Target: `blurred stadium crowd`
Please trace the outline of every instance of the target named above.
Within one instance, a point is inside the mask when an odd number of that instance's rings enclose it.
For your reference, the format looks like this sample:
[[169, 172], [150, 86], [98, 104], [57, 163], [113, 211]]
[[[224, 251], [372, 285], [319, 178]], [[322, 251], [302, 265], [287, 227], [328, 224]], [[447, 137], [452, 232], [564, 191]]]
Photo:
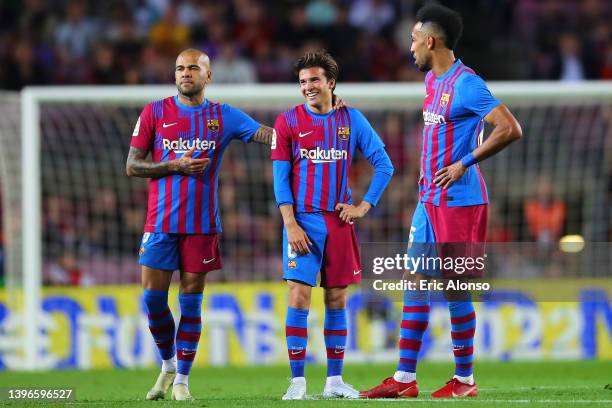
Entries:
[[[101, 1], [17, 0], [0, 2], [0, 89], [19, 89], [28, 84], [143, 84], [171, 82], [175, 56], [179, 50], [192, 45], [211, 54], [215, 82], [292, 82], [292, 63], [305, 49], [326, 47], [339, 59], [342, 81], [421, 81], [408, 52], [414, 13], [423, 1], [347, 0], [270, 1], [266, 0], [117, 0]], [[139, 108], [74, 106], [68, 111], [59, 106], [43, 108], [43, 155], [43, 202], [45, 283], [73, 285], [138, 282], [136, 259], [145, 215], [147, 187], [145, 180], [129, 180], [123, 172], [127, 147], [125, 136], [130, 134]], [[587, 240], [610, 241], [612, 233], [608, 203], [612, 201], [612, 176], [606, 163], [612, 118], [609, 106], [533, 107], [526, 101], [513, 108], [526, 134], [533, 134], [501, 157], [482, 164], [494, 200], [490, 208], [489, 242], [527, 241], [551, 244], [567, 233], [583, 233]], [[441, 2], [462, 12], [467, 29], [456, 53], [486, 79], [612, 79], [611, 2], [600, 0], [539, 0], [456, 1]], [[219, 198], [222, 209], [224, 269], [214, 280], [279, 279], [281, 219], [274, 204], [268, 149], [262, 146], [235, 144], [224, 157]], [[361, 242], [406, 242], [416, 198], [423, 112], [416, 108], [367, 112], [367, 116], [382, 137], [397, 171], [380, 205], [358, 224]], [[361, 197], [370, 179], [370, 166], [361, 158], [352, 166], [351, 182], [355, 197]], [[272, 124], [278, 110], [262, 109], [248, 112], [264, 124]], [[83, 138], [81, 129], [65, 118], [68, 113], [72, 119], [91, 121], [90, 138]], [[86, 184], [70, 177], [85, 171], [89, 176]], [[2, 232], [0, 228], [0, 287], [2, 282]], [[96, 159], [101, 150], [108, 156], [102, 163]]]
[[[421, 75], [414, 67], [409, 53], [411, 29], [415, 12], [424, 2], [416, 0], [300, 0], [286, 1], [256, 0], [107, 0], [14, 0], [0, 2], [0, 89], [19, 89], [27, 85], [56, 84], [121, 84], [166, 83], [172, 80], [171, 74], [175, 56], [179, 50], [191, 45], [204, 50], [212, 57], [215, 82], [292, 82], [292, 63], [306, 48], [325, 47], [339, 60], [342, 81], [402, 81], [419, 80]], [[572, 80], [612, 78], [611, 2], [603, 0], [449, 0], [440, 2], [461, 11], [467, 28], [457, 51], [465, 63], [474, 67], [486, 80], [507, 79], [551, 79]]]
[[[537, 276], [559, 276], [572, 273], [564, 258], [552, 258], [550, 253], [564, 234], [583, 234], [587, 241], [609, 241], [612, 236], [612, 224], [606, 212], [612, 196], [606, 197], [606, 181], [612, 178], [606, 171], [606, 136], [612, 127], [612, 111], [598, 106], [533, 106], [527, 101], [512, 107], [526, 134], [535, 135], [511, 146], [508, 151], [483, 163], [482, 167], [492, 199], [489, 209], [488, 241], [508, 249], [504, 262], [493, 270], [497, 276], [516, 276], [521, 273]], [[127, 148], [125, 140], [140, 110], [136, 107], [84, 106], [67, 111], [65, 106], [46, 106], [43, 112], [43, 154], [46, 159], [42, 162], [45, 277], [46, 284], [88, 285], [95, 283], [136, 283], [139, 278], [137, 259], [146, 212], [147, 180], [124, 177], [124, 165]], [[210, 275], [211, 281], [278, 280], [282, 264], [282, 221], [275, 203], [268, 146], [234, 142], [224, 156], [220, 173], [219, 199], [223, 229], [221, 244], [224, 268]], [[357, 229], [360, 242], [408, 242], [412, 214], [417, 203], [422, 127], [422, 110], [415, 106], [401, 109], [370, 109], [363, 111], [384, 141], [395, 168], [395, 174], [380, 203], [358, 222]], [[369, 185], [373, 169], [360, 154], [351, 166], [350, 183], [355, 200], [360, 200]], [[96, 118], [89, 127], [90, 138], [82, 138], [80, 126], [65, 126], [67, 113], [73, 118]], [[259, 123], [272, 124], [278, 109], [258, 108], [247, 110]], [[591, 277], [609, 271], [604, 261], [591, 257], [594, 266], [584, 270]], [[594, 124], [587, 138], [576, 132], [587, 120]], [[525, 257], [526, 250], [543, 249], [542, 261], [534, 254]], [[532, 243], [517, 249], [514, 242]], [[83, 172], [87, 175], [84, 180], [74, 176]], [[97, 160], [100, 152], [104, 152], [104, 161]], [[553, 125], [543, 118], [555, 118]]]

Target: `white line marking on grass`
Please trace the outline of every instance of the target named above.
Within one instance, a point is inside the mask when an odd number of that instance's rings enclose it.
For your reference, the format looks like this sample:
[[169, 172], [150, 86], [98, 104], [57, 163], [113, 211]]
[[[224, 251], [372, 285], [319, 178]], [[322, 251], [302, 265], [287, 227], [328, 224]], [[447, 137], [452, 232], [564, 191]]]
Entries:
[[[531, 387], [518, 387], [482, 388], [478, 388], [479, 391], [487, 391], [485, 392], [494, 391], [522, 391], [555, 390], [571, 390], [588, 389], [595, 390], [599, 389], [598, 387], [588, 386], [551, 386], [533, 386]], [[437, 390], [420, 390], [420, 392], [426, 393], [430, 393]]]
[[[486, 404], [509, 403], [522, 404], [542, 403], [545, 404], [611, 404], [612, 400], [559, 400], [543, 399], [545, 400], [532, 399], [485, 399], [477, 397], [458, 398], [448, 399], [403, 398], [391, 399], [325, 399], [314, 396], [308, 396], [305, 400], [338, 401], [353, 401], [357, 403], [363, 402], [398, 403], [463, 403]], [[132, 401], [126, 401], [110, 400], [108, 401], [79, 401], [65, 402], [66, 405], [99, 405], [113, 403], [128, 403]], [[249, 402], [260, 403], [263, 401], [269, 401], [269, 399], [239, 399], [240, 402]], [[216, 399], [215, 402], [224, 401], [238, 401], [230, 399]], [[205, 402], [206, 398], [195, 401]], [[144, 400], [132, 400], [135, 402], [141, 402]]]
[[419, 398], [411, 399], [404, 398], [398, 399], [366, 399], [352, 400], [355, 401], [384, 402], [405, 402], [408, 400], [412, 403], [467, 403], [523, 403], [527, 404], [534, 403], [542, 403], [559, 404], [563, 403], [582, 404], [607, 404], [612, 403], [612, 400], [549, 400], [527, 399], [522, 399], [518, 400], [514, 399], [484, 399], [476, 397], [467, 397], [469, 398], [439, 399], [417, 399]]

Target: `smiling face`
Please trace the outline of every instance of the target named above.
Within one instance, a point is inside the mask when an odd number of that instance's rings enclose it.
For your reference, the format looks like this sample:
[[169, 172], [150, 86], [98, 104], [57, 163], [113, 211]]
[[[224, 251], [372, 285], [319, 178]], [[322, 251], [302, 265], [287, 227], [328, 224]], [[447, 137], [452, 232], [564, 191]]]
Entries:
[[208, 56], [203, 53], [195, 51], [186, 51], [177, 56], [175, 71], [175, 83], [180, 94], [188, 98], [194, 96], [203, 91], [204, 87], [211, 79], [212, 74], [210, 70], [210, 65]]
[[412, 44], [410, 50], [416, 64], [420, 71], [425, 72], [429, 71], [432, 67], [432, 53], [434, 45], [434, 37], [423, 28], [423, 24], [421, 22], [417, 22], [413, 28], [411, 36], [412, 38]]
[[332, 106], [332, 95], [335, 84], [335, 80], [328, 80], [325, 74], [325, 70], [321, 67], [311, 67], [309, 68], [305, 68], [299, 71], [299, 82], [301, 92], [309, 106], [315, 113], [326, 113], [330, 111]]

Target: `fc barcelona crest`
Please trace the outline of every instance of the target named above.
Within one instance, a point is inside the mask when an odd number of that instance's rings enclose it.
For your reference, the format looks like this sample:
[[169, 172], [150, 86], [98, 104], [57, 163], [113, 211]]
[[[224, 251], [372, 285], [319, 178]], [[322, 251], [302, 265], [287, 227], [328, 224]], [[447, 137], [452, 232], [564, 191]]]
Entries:
[[349, 139], [350, 135], [350, 127], [338, 127], [338, 132], [337, 132], [339, 139], [345, 141]]
[[449, 103], [450, 99], [450, 94], [444, 93], [443, 93], [440, 99], [440, 105], [443, 107], [447, 105]]
[[213, 132], [217, 132], [219, 129], [219, 123], [218, 119], [208, 119], [207, 122], [207, 127], [209, 131]]

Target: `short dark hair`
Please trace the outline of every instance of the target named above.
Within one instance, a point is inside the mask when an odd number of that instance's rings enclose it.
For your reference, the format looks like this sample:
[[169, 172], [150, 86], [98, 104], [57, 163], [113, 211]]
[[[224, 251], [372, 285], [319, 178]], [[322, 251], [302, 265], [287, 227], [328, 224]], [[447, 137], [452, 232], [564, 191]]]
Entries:
[[416, 16], [416, 20], [424, 24], [427, 23], [431, 23], [437, 26], [443, 32], [444, 38], [444, 44], [448, 49], [452, 50], [456, 47], [457, 43], [463, 32], [463, 23], [461, 15], [457, 12], [444, 6], [437, 4], [427, 4], [418, 10]]
[[317, 67], [319, 67], [323, 69], [328, 80], [337, 80], [339, 73], [339, 68], [337, 63], [333, 57], [325, 50], [321, 50], [313, 52], [308, 52], [298, 59], [294, 66], [294, 74], [299, 77], [299, 72], [303, 69]]

